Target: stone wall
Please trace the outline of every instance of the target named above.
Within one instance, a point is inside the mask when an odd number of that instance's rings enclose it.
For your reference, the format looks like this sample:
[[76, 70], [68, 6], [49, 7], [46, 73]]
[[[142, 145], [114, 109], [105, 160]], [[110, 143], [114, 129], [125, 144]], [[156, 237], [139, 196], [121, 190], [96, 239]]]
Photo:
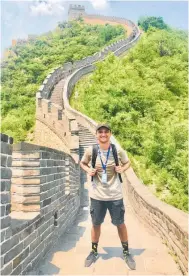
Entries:
[[[84, 66], [77, 70], [69, 76], [66, 78], [65, 83], [63, 91], [63, 96], [64, 108], [68, 111], [75, 117], [77, 122], [83, 125], [89, 129], [93, 134], [95, 134], [95, 130], [94, 126], [97, 124], [94, 121], [83, 114], [71, 108], [69, 104], [69, 99], [71, 95], [73, 89], [76, 83], [85, 75], [90, 73], [95, 70], [95, 64], [89, 64], [91, 65]], [[139, 33], [138, 35], [137, 35], [133, 38], [128, 38], [128, 40], [126, 44], [125, 45], [125, 40], [119, 42], [119, 48], [113, 52], [117, 56], [118, 56], [126, 52], [132, 47], [136, 44], [140, 37]]]
[[[75, 219], [80, 205], [80, 172], [78, 163], [79, 145], [78, 128], [76, 119], [74, 114], [67, 109], [64, 109], [64, 104], [60, 105], [53, 104], [50, 100], [51, 94], [55, 86], [61, 79], [65, 79], [73, 73], [77, 69], [88, 66], [105, 58], [109, 51], [114, 52], [129, 43], [135, 38], [141, 36], [135, 25], [132, 33], [127, 39], [123, 39], [106, 47], [100, 52], [73, 63], [68, 63], [51, 71], [41, 86], [36, 96], [36, 105], [37, 135], [41, 132], [41, 136], [38, 138], [43, 145], [48, 144], [46, 139], [42, 140], [45, 134], [54, 136], [59, 146], [60, 140], [68, 153], [38, 145], [30, 144], [24, 142], [14, 145], [12, 175], [12, 184], [10, 187], [11, 177], [11, 165], [12, 139], [5, 135], [1, 135], [2, 141], [2, 164], [1, 211], [2, 233], [1, 256], [1, 275], [25, 275], [36, 266], [39, 261], [57, 240], [57, 239]], [[72, 89], [72, 82], [70, 82], [70, 92]], [[79, 71], [74, 81], [79, 77]]]
[[[83, 114], [71, 108], [69, 104], [69, 98], [76, 83], [85, 75], [90, 73], [95, 70], [95, 63], [80, 68], [72, 73], [72, 75], [68, 76], [66, 80], [65, 79], [65, 83], [63, 91], [63, 96], [64, 108], [72, 114], [76, 119], [76, 121], [83, 125], [84, 125], [89, 128], [89, 130], [93, 133], [95, 133], [94, 126], [96, 123], [92, 120]], [[136, 36], [128, 38], [128, 40], [126, 44], [125, 45], [125, 40], [119, 42], [119, 48], [114, 51], [114, 55], [118, 56], [126, 52], [132, 47], [136, 44], [140, 37], [139, 33], [138, 35], [136, 35]], [[103, 50], [101, 53], [102, 54]]]
[[1, 246], [1, 275], [25, 275], [31, 271], [57, 240], [59, 236], [63, 234], [67, 227], [69, 227], [76, 217], [79, 210], [80, 202], [80, 172], [79, 165], [69, 154], [52, 149], [22, 142], [14, 146], [13, 161], [12, 193], [11, 208], [12, 212], [10, 214], [10, 185], [11, 171], [9, 167], [11, 164], [11, 139], [2, 134], [2, 153], [1, 157], [2, 163], [2, 177], [3, 175], [1, 190], [1, 201], [2, 205], [1, 212], [1, 227], [2, 225], [1, 237], [2, 241]]
[[[82, 67], [86, 66], [101, 60], [107, 55], [109, 51], [113, 51], [114, 52], [124, 46], [128, 45], [128, 44], [133, 42], [133, 45], [140, 37], [140, 31], [137, 25], [136, 25], [131, 21], [126, 19], [113, 17], [104, 16], [100, 16], [101, 19], [105, 21], [106, 19], [109, 20], [115, 21], [118, 23], [123, 22], [131, 27], [132, 27], [132, 31], [130, 35], [125, 39], [122, 39], [107, 46], [99, 52], [94, 54], [91, 56], [86, 57], [81, 60], [77, 61], [72, 62], [74, 63], [69, 62], [64, 64], [63, 67], [58, 67], [52, 70], [43, 82], [41, 86], [38, 91], [38, 94], [40, 94], [42, 98], [47, 99], [51, 98], [50, 97], [54, 87], [60, 80], [65, 78], [72, 74], [74, 70], [78, 69]], [[88, 16], [93, 18], [93, 15]], [[132, 44], [129, 45], [132, 46]]]
[[4, 256], [2, 255], [4, 247], [4, 246], [9, 240], [12, 233], [11, 232], [11, 224], [10, 211], [11, 209], [10, 198], [11, 178], [12, 174], [11, 170], [12, 158], [12, 147], [13, 139], [4, 134], [1, 134], [1, 268], [4, 264]]
[[[39, 93], [38, 93], [36, 97], [36, 118], [35, 137], [34, 141], [45, 146], [50, 146], [50, 140], [52, 140], [52, 137], [56, 138], [54, 142], [52, 141], [53, 148], [58, 148], [55, 146], [57, 140], [57, 146], [61, 146], [64, 150], [66, 152], [70, 153], [74, 152], [78, 153], [79, 145], [78, 127], [74, 116], [64, 112], [62, 107], [53, 103], [49, 100], [43, 99]], [[43, 139], [46, 133], [48, 136]], [[51, 138], [48, 138], [50, 134]]]
[[187, 214], [180, 210], [159, 200], [150, 192], [148, 188], [141, 183], [132, 169], [129, 169], [126, 174], [127, 186], [127, 193], [129, 196], [129, 200], [136, 215], [142, 222], [150, 227], [161, 237], [163, 241], [171, 250], [175, 255], [177, 261], [181, 270], [186, 275], [188, 271], [188, 218]]
[[84, 14], [83, 17], [84, 21], [89, 24], [98, 24], [103, 25], [101, 24], [121, 25], [127, 30], [127, 34], [130, 35], [132, 32], [135, 27], [136, 29], [136, 24], [133, 22], [124, 18], [120, 18], [111, 16], [97, 15], [88, 14]]
[[94, 64], [99, 61], [104, 59], [110, 51], [115, 53], [117, 56], [121, 54], [126, 51], [135, 44], [140, 37], [140, 32], [137, 26], [129, 20], [125, 20], [111, 17], [105, 17], [101, 16], [100, 18], [116, 21], [121, 22], [130, 26], [132, 30], [128, 38], [120, 40], [107, 46], [98, 53], [95, 53], [94, 55], [86, 57], [81, 60], [73, 62], [65, 63], [62, 67], [58, 67], [51, 71], [43, 82], [36, 95], [36, 124], [34, 137], [34, 142], [39, 144], [43, 143], [44, 146], [48, 146], [52, 145], [49, 140], [43, 139], [45, 134], [52, 135], [57, 137], [56, 142], [58, 145], [62, 143], [62, 149], [64, 146], [65, 152], [71, 152], [74, 158], [78, 156], [79, 143], [78, 130], [77, 123], [72, 111], [72, 114], [64, 112], [64, 101], [61, 101], [58, 105], [54, 103], [50, 100], [53, 90], [60, 80], [67, 79], [72, 73], [80, 68], [88, 66]]
[[[163, 240], [175, 255], [178, 263], [183, 273], [187, 275], [188, 269], [188, 218], [187, 214], [161, 201], [151, 194], [147, 187], [142, 184], [132, 169], [132, 168], [127, 171], [126, 176], [126, 188], [128, 197], [131, 203], [131, 205], [137, 217], [153, 229]], [[94, 70], [94, 65], [89, 65], [78, 70], [68, 77], [65, 83], [63, 95], [64, 105], [67, 110], [74, 115], [77, 121], [82, 125], [86, 127], [94, 134], [97, 123], [91, 119], [79, 112], [71, 108], [69, 104], [69, 98], [71, 95], [74, 86], [79, 79], [84, 75], [88, 74]], [[112, 143], [118, 144], [115, 138], [116, 137], [112, 137]]]
[[35, 138], [34, 143], [41, 146], [44, 146], [52, 148], [69, 153], [69, 149], [62, 140], [62, 139], [57, 136], [53, 131], [42, 122], [40, 120], [36, 120], [36, 125]]
[[[38, 139], [42, 140], [47, 130], [47, 135], [54, 134], [59, 139], [57, 143], [62, 142], [66, 150], [72, 154], [37, 145], [22, 143], [14, 146], [12, 186], [11, 186], [12, 139], [5, 135], [1, 135], [1, 172], [2, 176], [1, 195], [1, 275], [25, 275], [31, 271], [45, 254], [70, 225], [76, 217], [80, 204], [80, 172], [78, 162], [78, 155], [79, 143], [77, 122], [88, 127], [94, 134], [96, 123], [86, 116], [72, 109], [69, 105], [69, 97], [76, 82], [84, 75], [94, 70], [96, 61], [103, 60], [110, 50], [119, 56], [135, 44], [140, 36], [140, 32], [133, 22], [123, 19], [119, 19], [112, 17], [111, 21], [123, 22], [132, 28], [131, 35], [126, 39], [121, 40], [106, 47], [100, 52], [73, 63], [67, 63], [62, 67], [56, 68], [47, 76], [39, 90], [37, 96], [36, 114], [38, 131], [42, 131], [43, 135]], [[127, 183], [127, 192], [136, 215], [155, 230], [175, 253], [182, 271], [186, 273], [187, 269], [187, 246], [188, 242], [187, 231], [187, 215], [181, 211], [156, 199], [138, 179], [133, 170], [129, 169], [126, 175]], [[49, 100], [54, 87], [62, 78], [66, 79], [63, 98], [64, 102], [63, 106], [55, 105]], [[112, 142], [117, 143], [113, 136]], [[100, 15], [101, 19], [108, 18]]]
[[85, 13], [85, 7], [82, 5], [76, 5], [70, 4], [69, 7], [68, 16], [68, 20], [74, 20], [78, 18], [83, 16]]
[[129, 20], [125, 18], [118, 17], [112, 16], [108, 16], [97, 14], [85, 14], [84, 17], [87, 18], [87, 17], [89, 18], [100, 19], [106, 21], [110, 21], [115, 22], [119, 24], [119, 23], [121, 24], [122, 23], [126, 25], [128, 25], [134, 28], [135, 26], [136, 28], [136, 24], [130, 20]]
[[51, 71], [44, 81], [43, 82], [38, 91], [38, 95], [39, 95], [44, 99], [49, 99], [53, 90], [54, 87], [60, 80], [65, 78], [72, 74], [75, 70], [80, 68], [91, 64], [104, 59], [104, 58], [110, 51], [114, 52], [118, 50], [121, 51], [120, 48], [124, 53], [125, 49], [121, 47], [128, 45], [128, 48], [135, 44], [140, 37], [140, 33], [138, 29], [139, 28], [135, 28], [132, 33], [128, 38], [120, 40], [111, 44], [111, 45], [107, 46], [99, 52], [94, 54], [91, 56], [86, 57], [81, 60], [73, 62], [74, 63], [67, 63], [62, 66], [64, 67], [59, 67]]

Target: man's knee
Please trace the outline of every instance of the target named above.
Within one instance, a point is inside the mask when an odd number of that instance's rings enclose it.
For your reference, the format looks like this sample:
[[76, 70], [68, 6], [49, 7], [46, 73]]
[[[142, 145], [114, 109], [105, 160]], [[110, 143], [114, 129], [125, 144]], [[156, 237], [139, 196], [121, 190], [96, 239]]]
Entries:
[[101, 224], [92, 224], [92, 226], [94, 229], [95, 230], [99, 230], [101, 226]]
[[123, 224], [116, 225], [118, 229], [119, 229], [121, 230], [126, 229], [126, 227], [125, 223], [121, 223]]

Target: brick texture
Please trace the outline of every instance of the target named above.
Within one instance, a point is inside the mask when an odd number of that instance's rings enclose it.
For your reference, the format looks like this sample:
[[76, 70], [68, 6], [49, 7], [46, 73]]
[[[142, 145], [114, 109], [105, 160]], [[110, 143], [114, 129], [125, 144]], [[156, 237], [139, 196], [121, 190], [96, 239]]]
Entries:
[[[67, 63], [60, 67], [51, 71], [41, 86], [37, 94], [36, 103], [36, 120], [35, 141], [37, 145], [22, 142], [14, 146], [14, 151], [11, 157], [13, 139], [4, 134], [1, 134], [1, 147], [2, 175], [3, 175], [1, 192], [2, 196], [1, 221], [2, 228], [1, 239], [1, 243], [3, 249], [1, 261], [2, 266], [1, 271], [1, 275], [17, 275], [29, 273], [31, 269], [35, 267], [39, 261], [50, 248], [72, 223], [76, 217], [80, 206], [80, 171], [78, 161], [79, 147], [78, 128], [76, 119], [74, 114], [67, 111], [62, 100], [62, 95], [58, 89], [58, 98], [54, 93], [54, 102], [49, 99], [55, 86], [63, 79], [67, 80], [67, 77], [71, 75], [73, 71], [102, 59], [107, 55], [108, 51], [114, 51], [114, 52], [130, 42], [134, 34], [134, 29], [136, 34], [137, 27], [131, 24], [133, 28], [132, 35], [128, 38], [112, 44], [100, 52], [73, 63]], [[70, 82], [70, 92], [75, 82]], [[81, 78], [78, 74], [75, 80]], [[12, 157], [13, 159], [13, 165], [11, 169]]]
[[5, 256], [6, 251], [12, 247], [12, 246], [18, 242], [15, 238], [14, 243], [14, 244], [10, 241], [11, 231], [11, 220], [10, 216], [11, 206], [10, 202], [11, 197], [10, 196], [11, 178], [12, 174], [11, 170], [12, 156], [12, 147], [13, 139], [4, 134], [1, 134], [1, 196], [0, 194], [1, 200], [1, 263], [2, 271], [5, 275], [9, 275], [12, 269], [12, 264], [6, 265], [5, 266], [6, 261]]
[[[1, 238], [1, 255], [2, 253], [1, 263], [2, 267], [1, 274], [6, 275], [19, 275], [32, 269], [56, 241], [58, 236], [62, 235], [66, 229], [74, 220], [79, 210], [80, 202], [80, 197], [78, 191], [80, 188], [80, 174], [79, 165], [71, 156], [65, 152], [22, 142], [14, 146], [13, 163], [13, 170], [11, 193], [12, 212], [9, 217], [10, 209], [10, 183], [4, 181], [4, 186], [8, 185], [9, 189], [4, 187], [1, 196], [1, 223], [2, 227]], [[66, 182], [66, 175], [70, 181]], [[13, 173], [17, 170], [20, 173]]]

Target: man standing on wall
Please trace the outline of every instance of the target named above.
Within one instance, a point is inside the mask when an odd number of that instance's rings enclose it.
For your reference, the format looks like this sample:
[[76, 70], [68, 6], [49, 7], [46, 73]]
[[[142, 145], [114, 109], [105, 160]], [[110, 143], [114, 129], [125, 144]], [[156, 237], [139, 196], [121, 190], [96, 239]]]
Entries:
[[[134, 260], [129, 252], [128, 245], [128, 238], [126, 226], [124, 222], [124, 215], [125, 211], [121, 183], [118, 176], [130, 167], [130, 162], [124, 150], [120, 148], [115, 150], [115, 146], [110, 143], [111, 129], [109, 125], [105, 124], [99, 124], [96, 129], [96, 136], [98, 143], [95, 147], [97, 147], [96, 160], [94, 168], [88, 166], [90, 162], [94, 163], [94, 147], [89, 147], [85, 152], [80, 163], [81, 168], [89, 174], [92, 178], [92, 182], [89, 189], [90, 203], [91, 201], [90, 212], [92, 219], [91, 239], [92, 241], [92, 250], [85, 261], [85, 266], [89, 266], [96, 261], [98, 257], [98, 253], [97, 249], [101, 230], [101, 225], [103, 222], [108, 208], [112, 222], [117, 227], [119, 236], [123, 247], [123, 256], [128, 267], [133, 270], [136, 266]], [[115, 151], [117, 152], [117, 159], [120, 161], [121, 165], [115, 163]]]

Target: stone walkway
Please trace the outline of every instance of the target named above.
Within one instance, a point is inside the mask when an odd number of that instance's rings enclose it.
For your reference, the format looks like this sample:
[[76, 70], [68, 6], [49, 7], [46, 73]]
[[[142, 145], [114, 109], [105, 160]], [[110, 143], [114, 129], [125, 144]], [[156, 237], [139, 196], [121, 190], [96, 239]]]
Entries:
[[70, 229], [57, 241], [57, 245], [49, 252], [44, 261], [41, 261], [35, 275], [181, 275], [181, 273], [166, 247], [162, 242], [160, 238], [155, 236], [151, 231], [139, 222], [134, 215], [126, 197], [124, 199], [126, 207], [125, 220], [128, 227], [129, 240], [130, 250], [136, 261], [136, 271], [129, 271], [122, 258], [122, 250], [116, 227], [111, 224], [109, 213], [107, 213], [105, 221], [102, 227], [102, 231], [98, 249], [99, 253], [99, 258], [95, 264], [88, 268], [84, 268], [84, 261], [91, 249], [90, 235], [91, 221], [89, 211], [89, 207], [83, 207], [80, 211], [76, 220]]

